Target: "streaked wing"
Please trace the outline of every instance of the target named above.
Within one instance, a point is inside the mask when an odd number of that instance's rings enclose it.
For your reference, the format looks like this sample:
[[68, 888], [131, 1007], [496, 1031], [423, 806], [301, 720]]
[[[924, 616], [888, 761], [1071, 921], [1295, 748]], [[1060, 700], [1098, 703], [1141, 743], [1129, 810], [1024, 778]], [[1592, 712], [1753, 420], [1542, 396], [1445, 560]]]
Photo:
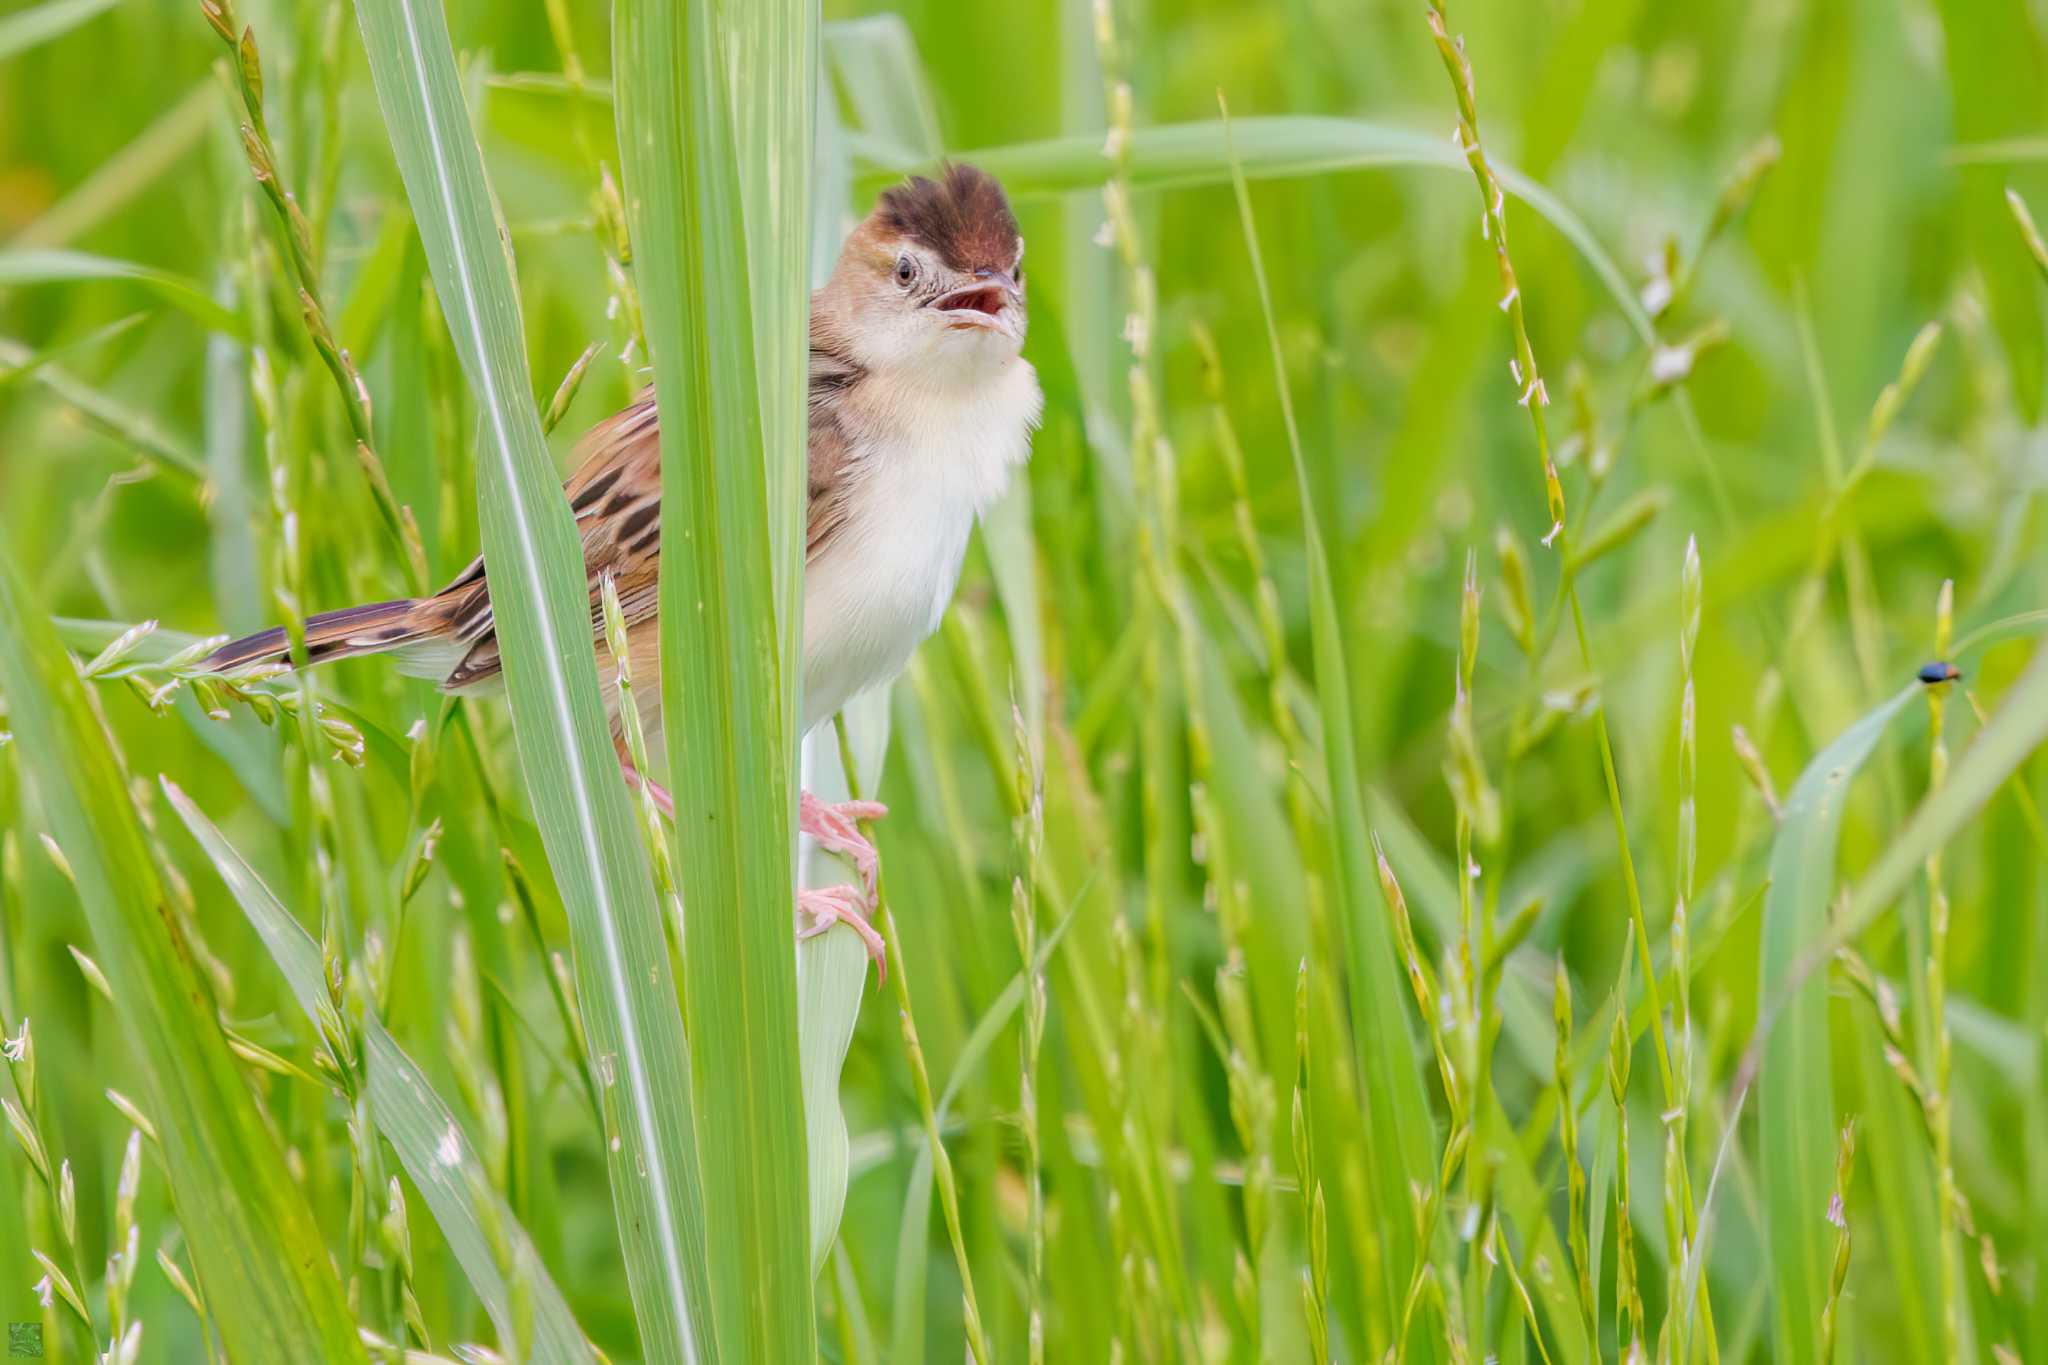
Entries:
[[[593, 633], [602, 639], [602, 584], [607, 575], [614, 580], [628, 628], [656, 615], [660, 540], [660, 454], [656, 404], [650, 387], [629, 406], [592, 430], [582, 441], [583, 459], [564, 487], [580, 531], [590, 595]], [[828, 545], [844, 521], [851, 444], [836, 419], [837, 400], [863, 373], [836, 352], [813, 344], [810, 371], [810, 434], [806, 560]], [[452, 690], [483, 682], [500, 672], [501, 660], [483, 560], [481, 555], [431, 601], [444, 624], [434, 633], [467, 648], [443, 685]]]

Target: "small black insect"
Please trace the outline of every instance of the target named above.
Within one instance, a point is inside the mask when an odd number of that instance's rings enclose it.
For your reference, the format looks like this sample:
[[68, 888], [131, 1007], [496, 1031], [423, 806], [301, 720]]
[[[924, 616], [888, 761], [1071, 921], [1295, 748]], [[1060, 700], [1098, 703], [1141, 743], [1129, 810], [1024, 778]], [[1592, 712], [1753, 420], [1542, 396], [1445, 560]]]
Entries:
[[1959, 679], [1962, 675], [1960, 671], [1954, 664], [1943, 661], [1934, 661], [1923, 665], [1916, 674], [1919, 681], [1930, 686]]

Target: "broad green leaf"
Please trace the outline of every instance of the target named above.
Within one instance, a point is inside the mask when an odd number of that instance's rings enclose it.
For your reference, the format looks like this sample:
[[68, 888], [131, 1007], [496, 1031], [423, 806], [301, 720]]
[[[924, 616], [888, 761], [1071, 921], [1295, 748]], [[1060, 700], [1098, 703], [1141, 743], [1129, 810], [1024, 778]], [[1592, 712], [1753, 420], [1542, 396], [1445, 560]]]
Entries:
[[[1835, 1232], [1826, 1219], [1838, 1127], [1832, 1090], [1826, 978], [1818, 972], [1799, 985], [1780, 1015], [1766, 1046], [1758, 1085], [1759, 1159], [1781, 1353], [1788, 1362], [1810, 1362], [1819, 1356], [1819, 1324], [1832, 1262]], [[1801, 949], [1824, 934], [1834, 886], [1837, 845], [1851, 781], [1893, 718], [1916, 696], [1917, 684], [1899, 692], [1858, 721], [1811, 761], [1785, 800], [1770, 862], [1770, 883], [1763, 914], [1760, 984], [1766, 1000], [1774, 997], [1798, 965]]]
[[[843, 1214], [849, 1178], [849, 1141], [838, 1087], [872, 964], [857, 933], [842, 924], [798, 943], [796, 953], [799, 994], [799, 1042], [804, 1100], [813, 1272], [818, 1274], [829, 1255]], [[843, 710], [853, 760], [870, 791], [876, 786], [890, 738], [889, 689], [883, 686], [855, 697]], [[851, 796], [834, 726], [821, 726], [803, 743], [800, 773], [804, 788], [830, 802]], [[805, 842], [798, 861], [798, 881], [805, 887], [850, 883], [852, 874], [843, 861]]]
[[[842, 1073], [871, 966], [865, 950], [850, 927], [841, 926], [798, 942], [799, 1038], [806, 1135], [813, 1272], [822, 1268], [837, 1238], [850, 1177], [850, 1151], [840, 1093]], [[820, 286], [829, 275], [839, 245], [850, 169], [829, 98], [816, 103], [817, 138], [812, 157], [816, 170], [811, 207], [809, 282]], [[879, 786], [889, 735], [889, 689], [883, 686], [852, 700], [843, 710], [851, 751], [870, 789]], [[840, 800], [851, 794], [842, 769], [836, 727], [822, 725], [801, 741], [799, 757], [800, 785], [827, 800]], [[824, 886], [851, 880], [844, 863], [809, 846], [798, 859], [798, 881], [801, 886]]]
[[579, 540], [550, 460], [528, 378], [518, 304], [506, 247], [458, 80], [443, 13], [435, 0], [365, 0], [357, 7], [373, 78], [448, 328], [480, 410], [482, 434], [478, 468], [482, 531], [516, 739], [534, 810], [570, 922], [579, 1001], [610, 1132], [607, 1147], [616, 1217], [644, 1355], [655, 1361], [712, 1359], [702, 1196], [690, 1107], [690, 1061], [664, 927], [612, 747], [599, 691], [587, 588]]
[[[509, 1348], [528, 1328], [532, 1362], [590, 1363], [594, 1355], [529, 1238], [502, 1197], [495, 1190], [465, 1131], [425, 1076], [373, 1014], [364, 1018], [370, 1117], [389, 1142], [431, 1212], [497, 1330], [501, 1345]], [[319, 946], [197, 806], [166, 777], [163, 790], [258, 934], [301, 1008], [313, 1020], [326, 996]], [[522, 1284], [516, 1294], [491, 1244], [498, 1242]], [[521, 1304], [531, 1309], [531, 1324], [521, 1323]]]
[[251, 1361], [362, 1361], [363, 1352], [320, 1229], [217, 1026], [209, 989], [162, 887], [120, 767], [51, 621], [32, 606], [11, 558], [0, 553], [0, 676], [19, 763], [35, 787], [51, 835], [69, 863], [92, 933], [92, 953], [113, 989], [113, 1006], [134, 1056], [163, 1150], [172, 1197], [205, 1295], [230, 1357]]
[[[736, 1360], [806, 1361], [816, 1352], [805, 1162], [792, 895], [796, 684], [808, 333], [807, 244], [815, 12], [791, 0], [725, 9], [673, 0], [623, 0], [614, 10], [614, 82], [626, 204], [662, 431], [661, 687], [684, 908], [689, 1019], [714, 1317], [721, 1351]], [[741, 79], [745, 111], [735, 120], [726, 84]]]
[[208, 328], [246, 342], [248, 338], [246, 323], [237, 313], [215, 300], [199, 283], [167, 271], [132, 262], [61, 249], [0, 249], [0, 289], [36, 284], [99, 280], [128, 280], [141, 285]]

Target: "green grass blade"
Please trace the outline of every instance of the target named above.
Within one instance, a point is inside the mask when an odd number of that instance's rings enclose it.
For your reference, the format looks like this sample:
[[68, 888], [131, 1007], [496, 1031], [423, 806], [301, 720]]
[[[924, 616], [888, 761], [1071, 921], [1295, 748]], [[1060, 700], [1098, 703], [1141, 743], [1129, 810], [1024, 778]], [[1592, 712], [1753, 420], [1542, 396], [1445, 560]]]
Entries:
[[918, 59], [915, 38], [900, 14], [884, 13], [825, 25], [825, 40], [831, 63], [849, 104], [857, 128], [870, 138], [922, 157], [935, 156], [943, 145], [934, 103], [922, 63]]
[[129, 280], [141, 285], [206, 327], [245, 342], [249, 338], [244, 318], [212, 297], [201, 284], [171, 272], [132, 262], [61, 249], [0, 249], [0, 289], [36, 284], [99, 280]]
[[1363, 1134], [1373, 1187], [1372, 1204], [1385, 1245], [1381, 1269], [1386, 1304], [1403, 1303], [1411, 1268], [1426, 1255], [1407, 1217], [1412, 1189], [1432, 1187], [1437, 1146], [1402, 992], [1406, 989], [1386, 915], [1371, 907], [1378, 879], [1368, 861], [1363, 787], [1359, 777], [1347, 663], [1326, 549], [1289, 394], [1284, 358], [1244, 176], [1226, 144], [1226, 156], [1251, 259], [1293, 463], [1306, 549], [1312, 654], [1329, 793], [1333, 852], [1337, 864], [1334, 904], [1342, 924], [1351, 999], [1351, 1023], [1369, 1111]]
[[[421, 1194], [497, 1330], [501, 1345], [519, 1340], [521, 1328], [512, 1293], [491, 1244], [500, 1240], [522, 1279], [531, 1310], [531, 1361], [589, 1365], [596, 1359], [561, 1294], [512, 1211], [490, 1185], [468, 1136], [418, 1067], [373, 1014], [364, 1020], [368, 1065], [369, 1112]], [[187, 795], [165, 777], [163, 790], [262, 940], [301, 1008], [313, 1020], [327, 992], [321, 976], [320, 947]]]
[[44, 4], [23, 9], [0, 19], [0, 60], [4, 60], [40, 44], [52, 40], [89, 21], [113, 6], [117, 0], [48, 0]]
[[28, 368], [34, 381], [94, 423], [133, 447], [137, 453], [193, 483], [204, 483], [206, 472], [202, 457], [180, 438], [164, 431], [155, 419], [79, 379], [56, 364], [39, 361], [34, 351], [8, 338], [0, 337], [0, 364], [12, 368]]
[[[1764, 1052], [1758, 1099], [1760, 1166], [1782, 1359], [1803, 1364], [1818, 1359], [1820, 1318], [1832, 1262], [1834, 1236], [1825, 1216], [1833, 1180], [1833, 1135], [1838, 1131], [1832, 1089], [1826, 979], [1818, 972], [1800, 985], [1780, 1016]], [[1917, 693], [1917, 686], [1904, 689], [1860, 719], [1810, 762], [1786, 799], [1772, 852], [1762, 931], [1761, 990], [1770, 1000], [1796, 968], [1802, 948], [1824, 934], [1835, 881], [1835, 856], [1850, 783], [1891, 721]]]
[[690, 1112], [689, 1057], [662, 921], [619, 773], [600, 697], [580, 544], [545, 445], [527, 373], [517, 296], [481, 157], [466, 111], [442, 12], [434, 0], [365, 0], [358, 9], [373, 77], [449, 331], [481, 411], [484, 437], [478, 465], [482, 528], [518, 748], [548, 856], [568, 912], [582, 1013], [603, 1093], [617, 1108], [608, 1154], [615, 1210], [644, 1354], [658, 1361], [710, 1358], [704, 1315], [709, 1305], [695, 1142]]
[[[726, 95], [726, 48], [711, 6], [671, 0], [630, 0], [615, 7], [614, 69], [627, 207], [663, 434], [661, 680], [688, 948], [685, 967], [700, 1139], [714, 1316], [721, 1349], [738, 1360], [807, 1361], [815, 1350], [805, 1160], [792, 905], [794, 638], [800, 536], [793, 532], [804, 450], [785, 405], [802, 401], [801, 369], [787, 363], [792, 346], [809, 344], [800, 250], [810, 231], [798, 185], [809, 180], [809, 130], [758, 112], [736, 129]], [[752, 93], [813, 79], [801, 6], [778, 3], [733, 13]], [[745, 194], [737, 161], [747, 143], [779, 161], [784, 197]], [[785, 136], [772, 149], [757, 139], [778, 125]], [[772, 286], [755, 278], [792, 269]]]
[[[1303, 115], [1282, 115], [1231, 119], [1227, 138], [1221, 121], [1200, 121], [1135, 129], [1129, 145], [1129, 178], [1134, 188], [1160, 190], [1197, 188], [1230, 182], [1233, 140], [1244, 177], [1256, 180], [1309, 176], [1372, 168], [1425, 167], [1470, 174], [1468, 166], [1455, 147], [1443, 137], [1363, 120]], [[1013, 194], [1020, 197], [1100, 187], [1113, 169], [1097, 138], [1081, 136], [971, 150], [955, 154], [1001, 177]], [[1494, 172], [1508, 191], [1537, 211], [1583, 255], [1639, 338], [1651, 337], [1651, 325], [1624, 273], [1572, 210], [1537, 182], [1497, 162]], [[886, 169], [898, 172], [912, 167], [889, 165]]]
[[1919, 873], [1925, 858], [1948, 840], [2022, 763], [2048, 740], [2048, 646], [2038, 648], [2026, 670], [1989, 721], [1956, 762], [1945, 785], [1922, 803], [1853, 890], [1848, 908], [1822, 946], [1828, 954], [1873, 922]]
[[210, 524], [209, 567], [216, 605], [225, 629], [236, 634], [251, 633], [265, 625], [264, 575], [254, 529], [257, 494], [248, 457], [249, 390], [246, 378], [247, 352], [228, 337], [216, 334], [206, 338], [202, 405], [203, 439], [211, 497], [206, 508]]
[[32, 779], [52, 835], [69, 863], [92, 933], [92, 952], [112, 987], [113, 1006], [140, 1067], [147, 1107], [160, 1137], [174, 1203], [203, 1289], [231, 1357], [251, 1361], [363, 1361], [364, 1355], [325, 1241], [216, 1024], [210, 993], [164, 893], [117, 760], [92, 710], [71, 657], [60, 647], [50, 620], [32, 607], [11, 558], [0, 554], [0, 677], [22, 770]]

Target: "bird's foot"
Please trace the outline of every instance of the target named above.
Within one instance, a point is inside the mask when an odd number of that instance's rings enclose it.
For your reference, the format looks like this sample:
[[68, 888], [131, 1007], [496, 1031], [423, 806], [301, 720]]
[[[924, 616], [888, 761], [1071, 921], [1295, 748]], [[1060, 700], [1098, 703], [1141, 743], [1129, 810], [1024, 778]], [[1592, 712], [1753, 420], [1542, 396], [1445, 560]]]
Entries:
[[872, 902], [877, 890], [879, 859], [877, 850], [860, 828], [860, 822], [880, 819], [888, 812], [885, 805], [872, 801], [851, 801], [827, 803], [805, 791], [800, 794], [799, 831], [813, 838], [821, 849], [846, 857], [852, 864], [866, 890], [867, 899]]
[[801, 940], [822, 933], [836, 923], [843, 923], [859, 935], [876, 967], [879, 985], [886, 977], [886, 951], [884, 942], [869, 918], [870, 902], [858, 887], [844, 885], [819, 888], [801, 888], [797, 894], [797, 912], [809, 922], [799, 926], [797, 937]]

